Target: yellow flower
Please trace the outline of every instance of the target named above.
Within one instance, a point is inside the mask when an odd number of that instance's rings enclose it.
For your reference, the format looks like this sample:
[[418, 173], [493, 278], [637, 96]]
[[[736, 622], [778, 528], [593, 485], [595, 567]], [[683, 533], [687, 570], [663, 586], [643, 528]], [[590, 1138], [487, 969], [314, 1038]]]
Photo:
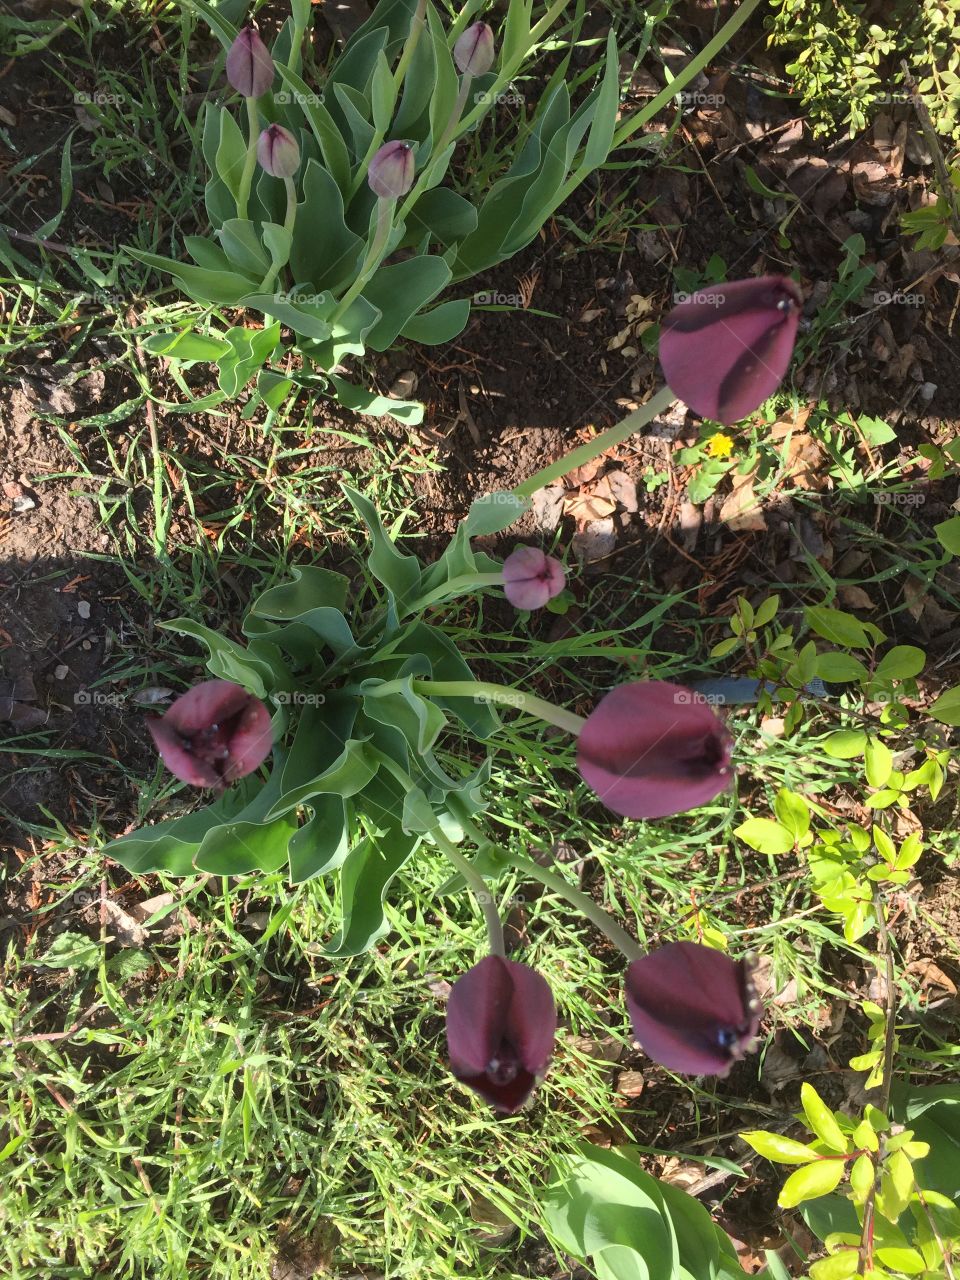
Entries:
[[706, 449], [708, 456], [715, 458], [722, 458], [730, 456], [734, 447], [734, 440], [729, 436], [721, 432], [711, 436], [707, 442]]

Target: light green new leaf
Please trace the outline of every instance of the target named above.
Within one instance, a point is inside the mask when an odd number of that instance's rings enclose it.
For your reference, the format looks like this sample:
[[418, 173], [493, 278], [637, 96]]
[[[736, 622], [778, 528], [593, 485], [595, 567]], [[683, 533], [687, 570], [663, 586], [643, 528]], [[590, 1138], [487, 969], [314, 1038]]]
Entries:
[[770, 855], [784, 854], [794, 849], [795, 839], [793, 833], [778, 822], [764, 818], [751, 818], [734, 829], [734, 834], [755, 850]]
[[804, 1081], [801, 1086], [801, 1102], [808, 1126], [827, 1147], [836, 1152], [846, 1152], [849, 1145], [832, 1112], [823, 1101], [813, 1086]]
[[780, 1192], [777, 1203], [784, 1208], [792, 1208], [805, 1201], [829, 1194], [835, 1189], [844, 1176], [845, 1164], [842, 1159], [823, 1159], [799, 1169], [789, 1176]]
[[738, 1135], [759, 1154], [777, 1163], [796, 1164], [807, 1164], [817, 1159], [817, 1155], [808, 1145], [769, 1131], [748, 1131]]

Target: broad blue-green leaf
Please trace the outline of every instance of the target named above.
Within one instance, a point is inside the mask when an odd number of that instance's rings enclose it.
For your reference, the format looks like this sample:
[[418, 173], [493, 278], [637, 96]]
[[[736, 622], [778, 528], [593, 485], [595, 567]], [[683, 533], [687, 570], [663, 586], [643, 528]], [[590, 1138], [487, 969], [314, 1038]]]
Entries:
[[350, 150], [354, 159], [358, 161], [366, 154], [375, 135], [375, 130], [369, 119], [370, 105], [363, 93], [346, 84], [338, 83], [333, 86], [334, 95], [346, 125], [347, 133], [350, 140]]
[[435, 76], [432, 86], [432, 94], [429, 106], [429, 119], [434, 148], [441, 137], [452, 114], [459, 90], [459, 79], [446, 40], [445, 32], [433, 5], [427, 5], [427, 20], [428, 30], [421, 35], [421, 39], [432, 43], [434, 56]]
[[347, 581], [342, 575], [314, 566], [305, 565], [292, 568], [292, 580], [269, 589], [256, 598], [251, 606], [251, 615], [276, 621], [296, 622], [308, 628], [339, 657], [358, 650], [350, 627], [344, 615]]
[[364, 288], [363, 295], [369, 303], [380, 311], [381, 317], [366, 336], [366, 345], [376, 351], [384, 351], [392, 346], [404, 325], [424, 306], [441, 291], [450, 279], [450, 269], [442, 258], [427, 255], [410, 258], [390, 266], [380, 268]]
[[651, 1274], [646, 1261], [634, 1248], [625, 1245], [613, 1244], [596, 1252], [593, 1259], [597, 1280], [657, 1280]]
[[240, 305], [245, 296], [249, 293], [253, 282], [246, 276], [230, 271], [216, 271], [178, 262], [161, 256], [133, 249], [126, 249], [131, 256], [160, 272], [172, 275], [195, 301], [229, 305]]
[[257, 392], [269, 409], [275, 412], [279, 410], [289, 395], [294, 385], [292, 379], [280, 375], [267, 370], [263, 370], [258, 374], [257, 383]]
[[377, 771], [377, 763], [359, 740], [349, 740], [339, 757], [325, 771], [298, 787], [285, 792], [276, 802], [268, 817], [281, 816], [310, 801], [315, 796], [327, 794], [338, 795], [346, 799], [362, 791]]
[[469, 299], [457, 299], [442, 303], [430, 310], [411, 317], [400, 331], [400, 336], [425, 345], [439, 345], [450, 341], [461, 333], [465, 327], [469, 318], [471, 304]]
[[418, 425], [423, 419], [424, 405], [417, 401], [407, 401], [385, 397], [348, 382], [334, 374], [327, 374], [328, 378], [335, 388], [338, 401], [347, 408], [362, 414], [375, 417], [390, 416], [407, 425]]
[[[419, 621], [411, 629], [402, 647], [424, 654], [430, 662], [431, 678], [437, 681], [468, 681], [476, 678], [451, 638], [442, 631]], [[500, 726], [500, 719], [490, 703], [470, 698], [432, 697], [432, 701], [439, 707], [457, 717], [473, 736], [483, 739], [492, 736]]]
[[199, 640], [207, 647], [209, 655], [207, 665], [213, 676], [233, 681], [247, 689], [253, 696], [264, 699], [283, 673], [277, 671], [272, 664], [257, 657], [246, 647], [240, 645], [228, 637], [188, 618], [178, 618], [160, 625], [181, 635], [191, 636]]
[[218, 360], [218, 380], [221, 390], [232, 399], [244, 387], [273, 355], [280, 341], [280, 324], [277, 322], [262, 329], [231, 328], [224, 336], [229, 348]]
[[173, 876], [187, 876], [195, 871], [193, 859], [207, 833], [214, 827], [236, 815], [264, 784], [258, 777], [248, 777], [229, 789], [213, 803], [203, 808], [182, 816], [144, 827], [109, 843], [104, 851], [133, 874], [146, 874], [160, 871]]
[[413, 690], [411, 676], [405, 680], [403, 688], [392, 693], [377, 696], [376, 691], [381, 682], [374, 680], [362, 682], [360, 686], [365, 714], [369, 717], [398, 730], [405, 738], [412, 751], [421, 754], [430, 751], [446, 724], [446, 720], [441, 710], [428, 699]]
[[231, 271], [236, 268], [227, 257], [223, 249], [214, 242], [205, 237], [189, 235], [184, 238], [184, 246], [199, 268], [217, 272]]
[[597, 94], [592, 122], [582, 163], [577, 173], [583, 176], [605, 162], [612, 144], [619, 105], [619, 61], [614, 30], [608, 32], [603, 78]]
[[220, 136], [214, 165], [215, 171], [235, 199], [238, 197], [241, 177], [246, 160], [247, 148], [242, 131], [230, 112], [225, 110], [220, 112]]
[[501, 531], [516, 522], [531, 506], [531, 501], [526, 498], [519, 498], [507, 491], [501, 491], [483, 496], [473, 501], [465, 519], [467, 531], [470, 537], [486, 536]]
[[339, 795], [316, 795], [308, 803], [312, 811], [307, 821], [291, 836], [288, 847], [289, 873], [291, 882], [300, 883], [315, 876], [328, 873], [340, 867], [347, 858], [350, 848], [350, 836], [345, 803]]
[[219, 875], [237, 875], [257, 871], [270, 872], [278, 870], [287, 862], [289, 841], [297, 826], [295, 815], [289, 814], [267, 821], [245, 821], [240, 819], [214, 828], [205, 837], [195, 856], [196, 869]]
[[285, 225], [271, 222], [262, 223], [261, 232], [264, 244], [271, 258], [271, 266], [278, 271], [289, 261], [292, 242], [292, 235]]
[[457, 243], [473, 232], [478, 224], [477, 209], [472, 203], [447, 187], [436, 187], [424, 193], [406, 216], [409, 238], [415, 243], [426, 233], [446, 246]]
[[387, 132], [396, 102], [397, 88], [392, 71], [385, 55], [381, 49], [371, 78], [369, 93], [374, 126], [377, 132], [382, 136]]
[[185, 330], [178, 333], [164, 333], [154, 334], [144, 338], [142, 344], [145, 350], [154, 355], [160, 355], [186, 362], [215, 360], [229, 350], [229, 344], [221, 338], [210, 335], [196, 333], [190, 330]]
[[316, 94], [299, 75], [291, 71], [284, 65], [278, 63], [277, 68], [285, 84], [298, 95], [302, 108], [319, 146], [325, 166], [344, 195], [349, 191], [351, 180], [350, 156], [337, 124], [326, 106], [318, 99]]
[[368, 559], [369, 568], [378, 581], [390, 591], [401, 609], [407, 608], [416, 600], [421, 578], [421, 564], [415, 556], [400, 552], [385, 530], [375, 507], [368, 498], [346, 485], [342, 485], [344, 493], [367, 527], [372, 541], [372, 549]]
[[299, 335], [322, 341], [330, 336], [332, 329], [329, 320], [335, 305], [331, 294], [321, 294], [322, 301], [302, 302], [283, 293], [270, 294], [248, 291], [239, 299], [240, 305], [256, 309], [278, 320], [292, 329]]
[[338, 291], [355, 277], [364, 248], [364, 241], [346, 226], [342, 195], [337, 183], [328, 171], [314, 160], [309, 160], [304, 171], [303, 184], [303, 198], [298, 207], [290, 263], [294, 279], [300, 283], [309, 282], [314, 288]]
[[340, 895], [344, 919], [340, 932], [325, 949], [328, 956], [343, 956], [358, 955], [369, 949], [389, 928], [383, 910], [383, 903], [390, 883], [419, 845], [421, 836], [404, 832], [397, 826], [389, 826], [377, 834], [368, 836], [351, 850], [340, 871]]

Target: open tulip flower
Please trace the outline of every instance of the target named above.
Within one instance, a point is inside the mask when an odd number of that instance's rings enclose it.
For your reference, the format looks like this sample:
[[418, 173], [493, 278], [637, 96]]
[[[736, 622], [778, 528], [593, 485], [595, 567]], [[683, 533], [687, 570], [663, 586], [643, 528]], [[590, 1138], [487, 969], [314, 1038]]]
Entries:
[[553, 1051], [556, 1028], [556, 1015], [552, 994], [546, 980], [530, 967], [492, 954], [479, 962], [458, 979], [450, 991], [446, 1017], [448, 1051], [453, 1074], [499, 1111], [511, 1115], [522, 1107], [544, 1074]]
[[764, 276], [746, 280], [706, 286], [673, 308], [662, 323], [659, 345], [660, 362], [669, 388], [698, 415], [730, 425], [748, 416], [774, 392], [786, 374], [796, 340], [802, 296], [797, 285], [785, 276]]
[[564, 589], [566, 579], [562, 564], [556, 558], [546, 555], [539, 547], [519, 546], [505, 559], [503, 567], [503, 582], [507, 600], [518, 609], [531, 610], [541, 608]]
[[578, 737], [577, 764], [581, 776], [609, 809], [625, 817], [652, 819], [681, 813], [709, 802], [728, 786], [732, 776], [731, 763], [732, 737], [710, 705], [698, 693], [669, 682], [648, 681], [620, 685], [602, 698], [586, 720]]
[[628, 968], [625, 983], [626, 1002], [637, 1041], [649, 1057], [670, 1070], [689, 1075], [727, 1075], [733, 1063], [745, 1055], [757, 1035], [762, 1011], [751, 980], [751, 966], [747, 960], [736, 961], [714, 949], [688, 941], [669, 944], [633, 961]]
[[194, 786], [219, 788], [251, 773], [259, 767], [271, 752], [273, 744], [270, 712], [265, 704], [235, 683], [217, 679], [195, 685], [172, 703], [162, 718], [148, 719], [147, 726], [164, 764], [177, 778]]

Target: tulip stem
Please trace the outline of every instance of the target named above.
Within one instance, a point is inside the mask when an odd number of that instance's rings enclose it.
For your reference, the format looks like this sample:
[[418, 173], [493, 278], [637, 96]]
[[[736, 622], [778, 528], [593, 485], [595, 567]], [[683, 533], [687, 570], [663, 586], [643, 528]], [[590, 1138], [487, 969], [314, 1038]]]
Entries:
[[431, 837], [468, 884], [483, 913], [488, 935], [490, 954], [505, 957], [505, 949], [502, 924], [496, 902], [483, 878], [440, 829], [437, 828], [430, 832]]
[[[282, 228], [292, 236], [297, 210], [297, 192], [292, 177], [287, 177], [283, 179], [285, 185], [287, 202], [285, 220]], [[258, 293], [265, 293], [271, 288], [284, 262], [275, 260], [259, 286]]]
[[513, 867], [541, 883], [574, 906], [594, 924], [630, 962], [645, 954], [639, 943], [634, 939], [595, 901], [567, 881], [563, 876], [544, 867], [533, 861], [505, 850], [505, 854]]
[[[413, 680], [413, 690], [428, 697], [466, 697], [481, 701], [512, 706], [578, 737], [585, 722], [584, 718], [563, 708], [518, 689], [489, 682]], [[375, 696], [382, 690], [387, 691], [388, 685], [369, 691]]]
[[619, 423], [602, 432], [591, 441], [572, 450], [557, 461], [538, 471], [511, 491], [517, 497], [527, 497], [578, 467], [583, 466], [609, 449], [621, 443], [637, 430], [659, 414], [665, 411], [677, 398], [674, 392], [665, 385], [646, 402]]
[[393, 227], [395, 199], [387, 197], [377, 197], [377, 219], [375, 233], [359, 273], [354, 283], [340, 301], [331, 319], [331, 324], [335, 324], [362, 292], [369, 279], [381, 262]]
[[255, 97], [245, 97], [248, 121], [248, 140], [244, 166], [241, 175], [237, 198], [237, 217], [242, 220], [247, 218], [247, 210], [253, 177], [257, 162], [257, 145], [260, 129]]
[[503, 571], [494, 572], [470, 574], [450, 579], [445, 583], [416, 602], [417, 611], [441, 602], [486, 586], [503, 586]]

